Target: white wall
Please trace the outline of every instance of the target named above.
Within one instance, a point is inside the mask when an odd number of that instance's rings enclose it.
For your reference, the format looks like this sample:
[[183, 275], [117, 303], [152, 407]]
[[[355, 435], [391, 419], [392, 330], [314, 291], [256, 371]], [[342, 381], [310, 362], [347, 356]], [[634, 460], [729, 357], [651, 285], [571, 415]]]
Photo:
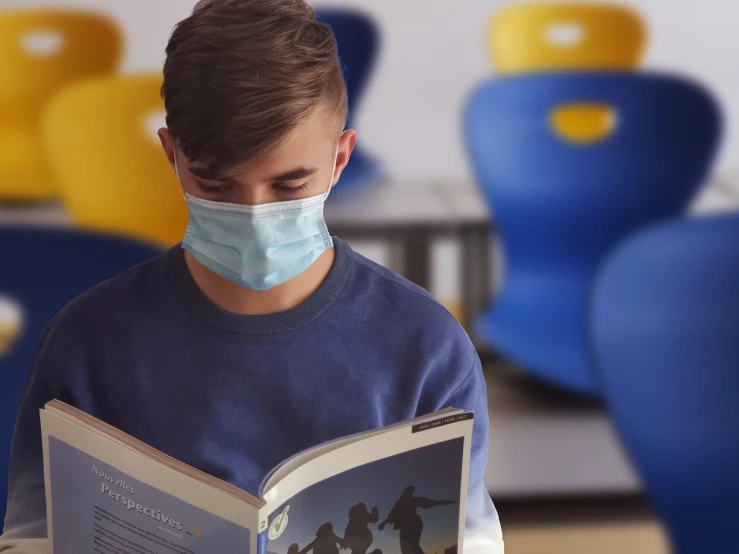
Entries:
[[[340, 5], [364, 8], [376, 17], [384, 33], [381, 58], [357, 122], [361, 141], [384, 161], [390, 174], [403, 182], [431, 179], [465, 179], [470, 177], [460, 134], [460, 111], [472, 87], [493, 72], [484, 47], [484, 29], [489, 16], [499, 7], [511, 3], [503, 0], [323, 0], [317, 5]], [[632, 3], [645, 17], [652, 32], [645, 66], [685, 72], [707, 83], [722, 101], [727, 117], [727, 138], [718, 164], [722, 172], [739, 169], [739, 144], [733, 130], [739, 122], [739, 34], [736, 29], [739, 18], [739, 3], [729, 0], [639, 0]], [[127, 31], [128, 45], [124, 66], [126, 72], [160, 68], [167, 39], [174, 24], [188, 14], [196, 0], [0, 0], [0, 6], [77, 6], [94, 8], [112, 14]]]

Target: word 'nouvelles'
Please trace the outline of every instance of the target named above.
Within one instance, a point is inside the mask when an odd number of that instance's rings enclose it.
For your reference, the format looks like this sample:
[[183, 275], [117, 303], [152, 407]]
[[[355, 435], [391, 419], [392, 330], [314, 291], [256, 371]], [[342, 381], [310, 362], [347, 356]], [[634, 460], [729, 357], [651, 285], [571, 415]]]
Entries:
[[127, 484], [125, 480], [120, 479], [116, 479], [115, 477], [108, 474], [93, 465], [91, 471], [103, 479], [121, 488], [130, 494], [135, 494], [135, 490]]

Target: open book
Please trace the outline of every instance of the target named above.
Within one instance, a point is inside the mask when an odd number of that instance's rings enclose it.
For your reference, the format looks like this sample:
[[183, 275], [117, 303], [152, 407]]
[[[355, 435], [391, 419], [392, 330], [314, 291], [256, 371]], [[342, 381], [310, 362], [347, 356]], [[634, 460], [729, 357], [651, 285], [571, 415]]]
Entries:
[[51, 401], [41, 412], [49, 538], [55, 554], [233, 554], [401, 554], [423, 552], [430, 554], [455, 554], [462, 551], [467, 484], [473, 413], [450, 409], [417, 419], [326, 443], [286, 460], [266, 475], [257, 497], [175, 460], [106, 424], [59, 401]]

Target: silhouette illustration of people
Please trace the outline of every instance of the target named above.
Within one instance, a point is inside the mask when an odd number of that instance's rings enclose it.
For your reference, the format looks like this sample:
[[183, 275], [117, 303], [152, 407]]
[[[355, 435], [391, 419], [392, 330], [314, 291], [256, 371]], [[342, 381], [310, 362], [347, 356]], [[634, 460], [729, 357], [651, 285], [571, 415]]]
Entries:
[[[344, 548], [344, 541], [334, 533], [332, 524], [328, 522], [320, 526], [316, 534], [316, 539], [311, 543], [299, 552], [299, 554], [305, 554], [312, 550], [314, 554], [338, 554], [339, 547]], [[292, 554], [290, 549], [287, 553]], [[293, 545], [289, 548], [293, 550]]]
[[415, 487], [407, 486], [387, 517], [379, 526], [380, 532], [390, 523], [393, 529], [400, 531], [399, 536], [401, 554], [424, 554], [420, 545], [423, 528], [423, 519], [417, 514], [418, 509], [428, 509], [440, 506], [456, 504], [456, 501], [446, 500], [434, 500], [423, 497], [414, 497]]
[[299, 554], [299, 545], [296, 543], [292, 543], [294, 544], [291, 544], [287, 551], [287, 554]]
[[[370, 512], [364, 503], [358, 503], [351, 508], [348, 515], [349, 521], [346, 527], [344, 535], [344, 548], [349, 549], [352, 554], [367, 554], [368, 551], [374, 539], [373, 535], [369, 528], [369, 523], [373, 524], [379, 522], [379, 509], [374, 506]], [[370, 554], [382, 554], [382, 550], [376, 549]]]

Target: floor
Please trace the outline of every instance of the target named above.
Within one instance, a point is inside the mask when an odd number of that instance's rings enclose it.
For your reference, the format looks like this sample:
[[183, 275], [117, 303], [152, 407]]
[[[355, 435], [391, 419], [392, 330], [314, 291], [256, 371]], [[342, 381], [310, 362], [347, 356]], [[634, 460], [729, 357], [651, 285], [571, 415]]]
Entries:
[[670, 554], [668, 543], [660, 525], [643, 496], [630, 496], [570, 499], [566, 498], [519, 502], [504, 502], [498, 503], [507, 554]]
[[669, 550], [659, 525], [651, 521], [640, 522], [581, 524], [576, 523], [552, 525], [510, 525], [503, 528], [506, 554], [668, 554]]
[[638, 495], [642, 492], [640, 482], [629, 461], [605, 408], [599, 401], [565, 393], [529, 378], [523, 373], [495, 359], [486, 359], [484, 365], [488, 388], [490, 427], [488, 468], [485, 477], [486, 483], [494, 498], [597, 496], [611, 496]]
[[484, 364], [488, 387], [491, 433], [490, 463], [486, 477], [501, 518], [507, 554], [669, 554], [670, 550], [660, 525], [642, 494], [638, 480], [619, 445], [617, 436], [610, 425], [606, 411], [600, 402], [568, 395], [529, 378], [498, 360], [487, 359]]

